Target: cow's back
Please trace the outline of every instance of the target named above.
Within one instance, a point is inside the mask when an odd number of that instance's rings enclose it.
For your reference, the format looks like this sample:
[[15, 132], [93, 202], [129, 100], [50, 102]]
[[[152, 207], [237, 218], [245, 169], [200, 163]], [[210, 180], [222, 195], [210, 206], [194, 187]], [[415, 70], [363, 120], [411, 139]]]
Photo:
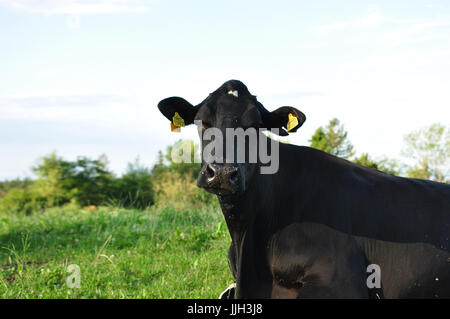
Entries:
[[[276, 201], [279, 207], [277, 220], [282, 221], [283, 227], [291, 223], [314, 223], [327, 226], [336, 231], [354, 237], [365, 256], [367, 264], [377, 264], [381, 267], [384, 296], [391, 298], [414, 297], [450, 297], [450, 185], [422, 180], [397, 177], [355, 164], [306, 147], [280, 146], [280, 171], [278, 176], [273, 176], [273, 184], [283, 188], [283, 192], [275, 193], [284, 199]], [[299, 176], [297, 180], [292, 177], [296, 169]]]

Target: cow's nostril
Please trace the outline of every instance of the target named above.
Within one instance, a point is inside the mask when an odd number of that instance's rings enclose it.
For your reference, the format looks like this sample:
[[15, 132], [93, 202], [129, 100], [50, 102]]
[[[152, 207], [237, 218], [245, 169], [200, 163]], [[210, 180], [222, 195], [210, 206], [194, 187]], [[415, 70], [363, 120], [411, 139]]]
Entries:
[[211, 165], [207, 165], [206, 170], [206, 176], [208, 180], [210, 180], [214, 179], [215, 175], [216, 175], [216, 171], [212, 167]]

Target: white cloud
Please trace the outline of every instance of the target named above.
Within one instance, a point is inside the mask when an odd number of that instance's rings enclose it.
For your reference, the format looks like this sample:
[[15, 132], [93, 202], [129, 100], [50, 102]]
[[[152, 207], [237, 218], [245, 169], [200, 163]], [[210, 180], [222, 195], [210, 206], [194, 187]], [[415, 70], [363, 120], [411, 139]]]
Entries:
[[[376, 41], [380, 44], [378, 49], [371, 54], [349, 62], [343, 63], [341, 66], [345, 68], [358, 69], [366, 67], [377, 67], [390, 66], [394, 68], [400, 64], [405, 65], [416, 65], [431, 62], [435, 63], [436, 59], [443, 58], [449, 54], [449, 47], [438, 49], [428, 49], [425, 44], [435, 41], [447, 44], [450, 39], [449, 30], [450, 26], [450, 22], [443, 20], [392, 20], [397, 27], [392, 30], [380, 33], [376, 37]], [[422, 44], [422, 49], [410, 49], [405, 52], [404, 49], [416, 44]]]
[[371, 27], [380, 25], [382, 22], [382, 16], [381, 16], [379, 8], [376, 6], [369, 6], [369, 10], [368, 8], [369, 13], [366, 15], [356, 20], [354, 23], [357, 26], [362, 26]]
[[346, 21], [342, 21], [334, 23], [317, 26], [312, 29], [316, 34], [321, 36], [326, 35], [333, 31], [347, 29], [347, 28], [376, 27], [380, 26], [383, 23], [384, 19], [380, 12], [379, 6], [374, 5], [369, 5], [367, 9], [367, 13], [360, 17], [348, 19]]
[[88, 14], [106, 14], [128, 12], [145, 12], [148, 8], [148, 1], [142, 0], [43, 0], [39, 1], [33, 0], [0, 0], [0, 6], [6, 7], [20, 11], [26, 11], [50, 15], [59, 14], [79, 15]]
[[427, 4], [426, 3], [425, 8], [432, 9], [442, 9], [443, 7], [442, 5], [438, 4]]
[[[318, 116], [322, 120], [336, 116], [348, 127], [350, 139], [358, 151], [363, 152], [367, 151], [375, 157], [385, 154], [391, 157], [400, 157], [399, 151], [404, 144], [403, 136], [415, 129], [438, 122], [448, 126], [450, 115], [449, 100], [450, 72], [450, 23], [449, 16], [443, 13], [436, 17], [408, 18], [403, 14], [400, 19], [388, 14], [382, 15], [375, 6], [364, 17], [343, 19], [338, 23], [323, 25], [315, 28], [316, 35], [322, 35], [317, 43], [325, 43], [319, 50], [327, 50], [336, 54], [323, 73], [327, 75], [317, 84], [311, 87], [312, 92], [319, 89], [328, 93], [319, 99], [307, 100], [305, 113], [309, 122], [305, 124], [304, 129], [308, 129], [308, 123], [317, 128], [318, 122], [314, 122]], [[330, 41], [331, 37], [344, 41]], [[376, 26], [381, 28], [368, 30]]]
[[124, 118], [123, 110], [125, 109], [129, 112], [130, 106], [134, 103], [127, 98], [110, 94], [77, 94], [73, 95], [45, 95], [0, 97], [0, 121], [17, 120], [48, 121], [62, 122], [83, 123], [107, 125], [113, 126], [120, 125]]
[[69, 15], [67, 18], [67, 25], [69, 29], [76, 29], [80, 28], [80, 15]]
[[95, 105], [110, 104], [114, 104], [125, 101], [125, 98], [111, 94], [78, 94], [56, 95], [42, 95], [3, 96], [0, 96], [0, 109], [4, 110], [18, 107], [30, 109], [36, 108], [51, 107], [71, 108], [84, 106], [85, 107], [90, 107]]
[[332, 31], [343, 29], [347, 27], [348, 25], [348, 23], [344, 22], [337, 22], [339, 23], [335, 23], [323, 25], [318, 26], [313, 28], [314, 32], [319, 35], [323, 35], [327, 34]]

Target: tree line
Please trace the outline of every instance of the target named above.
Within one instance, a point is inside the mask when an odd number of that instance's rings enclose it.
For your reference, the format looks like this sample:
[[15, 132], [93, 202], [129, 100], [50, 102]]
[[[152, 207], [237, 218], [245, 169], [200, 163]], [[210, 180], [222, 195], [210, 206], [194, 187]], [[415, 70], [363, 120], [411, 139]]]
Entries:
[[355, 149], [348, 137], [348, 133], [338, 119], [334, 118], [324, 127], [319, 127], [314, 133], [310, 140], [310, 146], [354, 162], [358, 164], [379, 170], [394, 175], [413, 178], [426, 179], [444, 183], [450, 183], [450, 128], [438, 123], [419, 129], [408, 134], [404, 138], [404, 146], [401, 152], [403, 156], [410, 159], [415, 162], [409, 165], [397, 159], [388, 158], [386, 156], [376, 159], [372, 157], [367, 153], [363, 153], [359, 156], [355, 156]]
[[[179, 140], [173, 145], [168, 146], [165, 152], [159, 151], [156, 164], [151, 168], [141, 164], [138, 158], [129, 164], [121, 177], [114, 174], [108, 167], [108, 159], [104, 154], [95, 160], [81, 156], [73, 161], [66, 160], [54, 153], [42, 157], [32, 169], [36, 179], [18, 179], [0, 182], [0, 212], [13, 213], [19, 212], [28, 214], [37, 211], [43, 211], [48, 208], [71, 204], [83, 207], [89, 206], [108, 205], [130, 208], [143, 209], [159, 202], [167, 204], [179, 202], [179, 206], [187, 202], [195, 205], [199, 203], [210, 204], [216, 201], [214, 196], [196, 188], [194, 181], [200, 170], [200, 165], [192, 159], [191, 163], [177, 163], [172, 160], [171, 152], [175, 149], [181, 149], [180, 145], [187, 143], [193, 157], [198, 153], [198, 145], [190, 140]], [[404, 155], [415, 161], [414, 165], [407, 165], [397, 160], [385, 157], [374, 159], [367, 152], [355, 157], [356, 152], [349, 138], [348, 133], [338, 119], [334, 118], [324, 127], [319, 127], [309, 140], [310, 146], [362, 165], [395, 175], [432, 180], [449, 183], [450, 179], [449, 161], [450, 157], [450, 129], [438, 123], [412, 132], [405, 137]]]

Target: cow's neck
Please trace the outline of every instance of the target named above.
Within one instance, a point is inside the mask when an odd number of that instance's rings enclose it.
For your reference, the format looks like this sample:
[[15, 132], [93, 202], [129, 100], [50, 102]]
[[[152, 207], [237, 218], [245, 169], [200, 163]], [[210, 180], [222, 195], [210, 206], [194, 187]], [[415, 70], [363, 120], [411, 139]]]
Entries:
[[342, 229], [342, 224], [345, 219], [346, 210], [340, 213], [332, 210], [317, 210], [311, 209], [311, 203], [322, 191], [320, 186], [323, 181], [327, 181], [332, 174], [331, 170], [338, 171], [343, 164], [335, 164], [331, 166], [329, 156], [321, 152], [304, 147], [280, 144], [280, 164], [278, 172], [272, 175], [255, 174], [250, 185], [244, 194], [231, 196], [218, 196], [227, 226], [234, 242], [239, 242], [245, 232], [252, 228], [259, 234], [271, 234], [292, 223], [315, 222]]
[[[268, 268], [259, 268], [255, 266], [265, 264], [265, 259], [264, 244], [267, 240], [265, 234], [269, 235], [270, 232], [259, 231], [261, 221], [255, 209], [251, 209], [252, 204], [257, 203], [257, 200], [249, 200], [253, 195], [251, 196], [247, 193], [237, 198], [229, 198], [219, 197], [219, 201], [227, 224], [232, 241], [229, 253], [231, 257], [232, 268], [236, 269], [235, 278], [238, 288], [237, 294], [238, 298], [249, 295], [259, 296], [261, 298], [267, 298], [270, 296], [264, 294], [260, 296], [258, 294], [262, 292], [269, 291], [263, 287], [269, 281], [270, 274], [268, 272]], [[255, 286], [255, 283], [261, 284], [262, 286]]]
[[265, 228], [266, 231], [258, 232], [259, 233], [267, 234], [272, 231], [265, 227], [269, 227], [272, 228], [273, 224], [271, 218], [273, 210], [268, 207], [265, 199], [269, 197], [267, 193], [261, 193], [263, 190], [254, 183], [254, 187], [250, 186], [245, 193], [240, 195], [226, 196], [218, 196], [219, 202], [233, 242], [238, 243], [242, 240], [250, 228], [255, 229]]
[[293, 223], [297, 223], [305, 221], [318, 221], [326, 223], [333, 222], [326, 219], [338, 217], [320, 212], [307, 209], [318, 190], [318, 185], [328, 176], [317, 164], [321, 159], [316, 157], [322, 155], [307, 148], [295, 147], [291, 145], [280, 145], [280, 166], [277, 174], [255, 174], [246, 192], [238, 196], [219, 197], [219, 201], [232, 238], [238, 238], [250, 227], [256, 228], [259, 234], [272, 234], [281, 228]]
[[235, 242], [239, 242], [242, 238], [250, 223], [252, 219], [248, 211], [244, 210], [242, 206], [245, 201], [244, 196], [218, 196], [219, 202], [227, 225], [232, 239]]

